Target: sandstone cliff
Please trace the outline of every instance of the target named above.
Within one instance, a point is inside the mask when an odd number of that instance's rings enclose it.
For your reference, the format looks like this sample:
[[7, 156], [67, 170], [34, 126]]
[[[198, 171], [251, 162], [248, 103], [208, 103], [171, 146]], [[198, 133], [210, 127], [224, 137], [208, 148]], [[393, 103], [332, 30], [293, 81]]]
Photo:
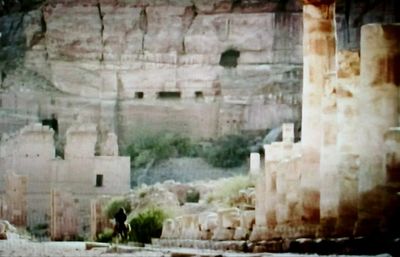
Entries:
[[[117, 132], [121, 142], [126, 142], [138, 131], [174, 130], [198, 138], [207, 138], [229, 133], [245, 131], [260, 131], [277, 126], [286, 121], [298, 122], [301, 116], [302, 42], [302, 7], [300, 1], [271, 1], [184, 0], [89, 0], [81, 1], [51, 0], [39, 9], [0, 17], [1, 50], [0, 132], [10, 131], [32, 121], [56, 119], [61, 136], [72, 122], [95, 121], [103, 135], [109, 130]], [[342, 4], [338, 4], [338, 35], [340, 48], [358, 48], [359, 26], [369, 21], [393, 21], [397, 19], [393, 7], [396, 1], [386, 0], [384, 4], [368, 6], [364, 3], [354, 2], [348, 14]]]

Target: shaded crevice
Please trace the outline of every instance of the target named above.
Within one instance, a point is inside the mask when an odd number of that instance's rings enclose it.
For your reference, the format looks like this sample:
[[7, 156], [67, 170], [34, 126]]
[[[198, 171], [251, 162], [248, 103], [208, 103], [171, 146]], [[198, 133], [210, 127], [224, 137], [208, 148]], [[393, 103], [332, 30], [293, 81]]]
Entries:
[[145, 8], [143, 8], [140, 13], [139, 22], [139, 28], [142, 32], [142, 36], [141, 49], [143, 54], [144, 50], [145, 46], [144, 47], [145, 41], [145, 35], [147, 34], [148, 24], [148, 20], [147, 13]]
[[190, 29], [192, 25], [195, 18], [197, 17], [198, 13], [195, 6], [193, 4], [192, 6], [186, 7], [183, 16], [183, 28], [182, 47], [182, 52], [185, 53], [186, 53], [185, 41], [185, 37], [187, 33]]
[[114, 122], [114, 132], [116, 133], [118, 140], [118, 145], [119, 147], [123, 146], [123, 139], [122, 135], [123, 131], [122, 124], [123, 120], [123, 116], [121, 114], [121, 103], [123, 99], [123, 94], [122, 96], [123, 90], [123, 83], [121, 79], [120, 74], [118, 71], [116, 75], [117, 77], [117, 91], [114, 108], [114, 113], [113, 118]]
[[100, 2], [97, 3], [97, 7], [99, 15], [99, 16], [101, 23], [101, 27], [100, 31], [101, 39], [102, 50], [101, 53], [100, 62], [103, 62], [104, 60], [104, 29], [103, 15], [104, 16], [102, 13], [101, 6]]
[[[46, 39], [47, 29], [47, 25], [45, 17], [45, 14], [43, 9], [41, 9], [41, 26], [43, 38]], [[49, 58], [49, 54], [47, 46], [47, 42], [44, 43], [45, 55], [45, 60], [48, 60]]]
[[0, 88], [3, 88], [3, 83], [5, 80], [7, 75], [4, 71], [3, 69], [1, 72], [1, 75]]

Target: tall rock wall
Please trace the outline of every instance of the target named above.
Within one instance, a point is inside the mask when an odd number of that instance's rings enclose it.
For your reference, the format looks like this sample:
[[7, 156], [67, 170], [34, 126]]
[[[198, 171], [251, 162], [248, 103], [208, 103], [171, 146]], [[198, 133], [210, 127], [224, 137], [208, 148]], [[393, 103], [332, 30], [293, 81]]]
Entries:
[[[39, 10], [0, 17], [1, 46], [0, 51], [1, 62], [0, 121], [0, 132], [15, 130], [30, 122], [56, 117], [60, 136], [66, 133], [66, 128], [76, 121], [96, 122], [104, 136], [110, 131], [117, 133], [121, 142], [127, 142], [134, 134], [171, 130], [183, 133], [195, 138], [206, 138], [245, 131], [261, 131], [278, 126], [283, 122], [301, 122], [302, 54], [302, 10], [300, 1], [237, 1], [215, 0], [178, 1], [122, 0], [116, 1], [98, 0], [73, 1], [51, 0]], [[384, 19], [394, 20], [396, 16], [391, 8], [383, 9], [380, 5], [369, 7], [356, 3], [350, 6], [351, 15], [347, 15], [343, 4], [339, 4], [338, 26], [339, 47], [357, 47], [354, 43], [364, 15], [370, 21], [377, 18], [369, 13], [385, 13]], [[385, 5], [396, 5], [395, 1], [387, 0]]]

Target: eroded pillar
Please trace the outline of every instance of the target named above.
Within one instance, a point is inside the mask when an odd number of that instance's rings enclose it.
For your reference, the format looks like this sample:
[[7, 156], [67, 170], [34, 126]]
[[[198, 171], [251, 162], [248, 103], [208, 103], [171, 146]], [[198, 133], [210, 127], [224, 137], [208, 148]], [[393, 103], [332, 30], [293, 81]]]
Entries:
[[338, 215], [335, 230], [335, 236], [351, 236], [353, 233], [354, 225], [357, 220], [358, 188], [358, 177], [360, 166], [360, 162], [357, 147], [358, 138], [360, 134], [359, 129], [359, 118], [360, 110], [358, 109], [356, 92], [359, 87], [360, 67], [360, 57], [358, 52], [344, 51], [340, 51], [337, 56], [338, 61], [337, 84], [337, 121], [338, 129], [336, 149], [337, 149], [337, 163], [339, 182], [339, 198]]
[[387, 233], [395, 236], [399, 236], [400, 226], [400, 197], [398, 192], [400, 192], [400, 126], [395, 128], [391, 128], [386, 132], [384, 136], [385, 144], [385, 172], [386, 178], [385, 189], [386, 193], [384, 201], [385, 202], [384, 209], [384, 215], [382, 223], [382, 230]]
[[382, 218], [384, 215], [384, 204], [382, 200], [385, 196], [384, 186], [386, 182], [385, 161], [385, 148], [384, 135], [389, 128], [398, 126], [400, 75], [399, 71], [400, 63], [400, 25], [369, 24], [363, 26], [361, 30], [361, 85], [359, 93], [360, 129], [360, 133], [361, 137], [359, 141], [360, 159], [359, 192], [358, 218], [355, 235], [369, 235], [382, 231]]
[[319, 175], [321, 152], [321, 148], [323, 136], [323, 125], [321, 119], [322, 102], [325, 89], [329, 83], [328, 77], [335, 69], [335, 52], [336, 48], [335, 27], [335, 0], [305, 0], [303, 8], [303, 70], [303, 98], [302, 121], [302, 140], [303, 156], [301, 184], [301, 191], [303, 214], [302, 218], [306, 224], [313, 224], [318, 225], [320, 217], [320, 190]]

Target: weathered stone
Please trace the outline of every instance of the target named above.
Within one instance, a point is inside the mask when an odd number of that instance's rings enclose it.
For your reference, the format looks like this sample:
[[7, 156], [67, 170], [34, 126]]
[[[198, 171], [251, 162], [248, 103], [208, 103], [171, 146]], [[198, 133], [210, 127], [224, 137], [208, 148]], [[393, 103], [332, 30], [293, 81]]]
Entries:
[[250, 174], [255, 175], [255, 174], [259, 174], [260, 170], [260, 164], [261, 166], [260, 159], [260, 154], [258, 153], [254, 153], [254, 152], [250, 154]]
[[335, 52], [336, 48], [335, 33], [335, 6], [334, 1], [325, 2], [322, 6], [319, 1], [314, 2], [305, 2], [303, 9], [303, 24], [304, 28], [303, 43], [303, 63], [303, 98], [302, 121], [302, 134], [303, 162], [302, 175], [301, 179], [303, 210], [303, 220], [307, 223], [318, 224], [320, 216], [319, 204], [315, 203], [320, 201], [319, 178], [319, 171], [321, 160], [321, 153], [320, 148], [323, 143], [324, 133], [323, 124], [321, 121], [321, 112], [324, 103], [323, 98], [329, 84], [326, 77], [335, 70]]
[[78, 235], [78, 218], [77, 207], [75, 202], [71, 193], [63, 192], [53, 189], [51, 193], [51, 211], [50, 218], [51, 216], [50, 229], [51, 239], [54, 240], [72, 239]]
[[101, 144], [100, 149], [100, 155], [103, 156], [118, 156], [119, 154], [118, 146], [117, 137], [114, 133], [108, 132], [105, 139]]
[[[79, 233], [89, 234], [90, 216], [90, 200], [102, 194], [114, 195], [128, 192], [130, 188], [129, 176], [130, 164], [129, 158], [116, 156], [95, 156], [95, 146], [97, 138], [97, 133], [94, 125], [72, 127], [67, 137], [67, 145], [65, 149], [65, 159], [55, 158], [54, 131], [47, 126], [39, 124], [28, 125], [16, 135], [2, 137], [0, 144], [0, 165], [1, 169], [13, 171], [19, 177], [26, 177], [22, 179], [13, 180], [12, 189], [8, 197], [1, 197], [0, 205], [8, 202], [12, 204], [13, 216], [18, 219], [15, 224], [22, 224], [33, 227], [39, 224], [50, 224], [50, 198], [51, 190], [55, 187], [63, 191], [74, 192], [76, 198], [68, 200], [77, 205], [77, 210], [81, 215], [78, 221], [79, 227]], [[0, 175], [0, 182], [2, 186], [5, 177]], [[4, 213], [4, 208], [0, 208], [0, 212]]]
[[[382, 205], [375, 203], [382, 198], [385, 190], [381, 187], [385, 184], [386, 176], [384, 168], [384, 157], [380, 153], [384, 153], [384, 134], [388, 128], [398, 126], [399, 122], [399, 116], [398, 111], [399, 101], [398, 97], [400, 81], [395, 67], [400, 57], [400, 51], [398, 47], [400, 40], [400, 26], [396, 25], [390, 25], [370, 24], [362, 27], [361, 42], [361, 83], [359, 105], [363, 110], [360, 117], [360, 132], [363, 137], [359, 142], [361, 167], [359, 177], [359, 213], [356, 230], [356, 234], [367, 234], [374, 233], [381, 230], [379, 226], [383, 212]], [[370, 205], [375, 205], [373, 209]], [[376, 224], [373, 227], [371, 223]]]
[[67, 135], [65, 150], [65, 159], [82, 158], [94, 157], [95, 153], [95, 146], [97, 138], [96, 124], [84, 124], [68, 128]]

